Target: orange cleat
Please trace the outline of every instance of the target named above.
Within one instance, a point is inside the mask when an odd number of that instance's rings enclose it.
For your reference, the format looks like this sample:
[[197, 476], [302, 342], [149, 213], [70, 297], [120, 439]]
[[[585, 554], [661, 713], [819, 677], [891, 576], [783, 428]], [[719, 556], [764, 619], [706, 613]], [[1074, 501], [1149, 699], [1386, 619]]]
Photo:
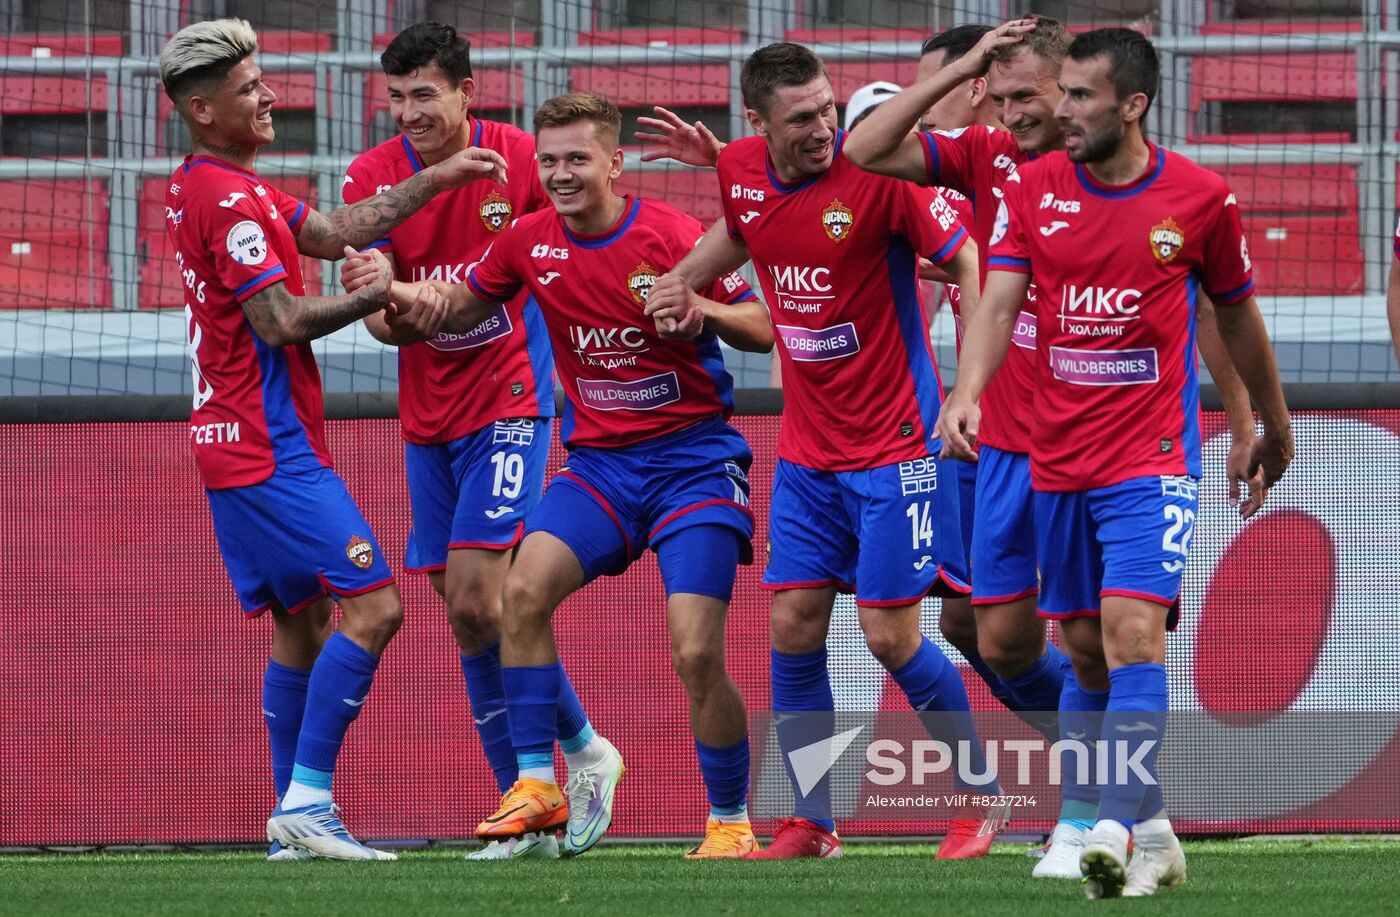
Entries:
[[773, 841], [765, 850], [756, 849], [745, 855], [744, 859], [840, 858], [843, 853], [841, 843], [834, 833], [828, 832], [810, 820], [799, 818], [781, 819]]
[[936, 859], [968, 859], [986, 856], [989, 852], [996, 835], [1009, 822], [1010, 806], [1006, 804], [989, 807], [981, 816], [954, 818], [937, 852]]
[[519, 837], [527, 833], [546, 832], [565, 826], [568, 819], [568, 808], [557, 785], [534, 779], [525, 778], [517, 781], [503, 797], [497, 810], [477, 826], [477, 837], [487, 840]]
[[711, 859], [742, 858], [760, 849], [749, 822], [723, 822], [712, 819], [707, 821], [704, 840], [684, 855], [686, 859]]

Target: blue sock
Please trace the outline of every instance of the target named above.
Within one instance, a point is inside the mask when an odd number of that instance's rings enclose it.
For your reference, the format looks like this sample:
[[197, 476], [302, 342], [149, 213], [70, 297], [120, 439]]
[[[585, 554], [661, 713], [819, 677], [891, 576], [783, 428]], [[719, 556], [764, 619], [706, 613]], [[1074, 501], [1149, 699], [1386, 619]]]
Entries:
[[711, 816], [735, 816], [745, 811], [749, 784], [750, 752], [748, 739], [746, 735], [737, 744], [724, 748], [713, 747], [696, 740], [695, 744], [700, 768], [711, 810]]
[[517, 756], [517, 763], [520, 771], [553, 765], [554, 747], [557, 736], [557, 710], [559, 702], [561, 666], [557, 662], [545, 665], [523, 666], [505, 666], [501, 670], [506, 691], [511, 740]]
[[1071, 668], [1066, 672], [1060, 699], [1060, 738], [1085, 749], [1083, 780], [1079, 779], [1079, 761], [1075, 754], [1062, 754], [1062, 803], [1059, 820], [1086, 830], [1091, 827], [1099, 811], [1100, 789], [1095, 780], [1097, 745], [1102, 731], [1103, 713], [1109, 701], [1109, 691], [1088, 691], [1080, 685]]
[[810, 653], [788, 654], [773, 650], [770, 655], [772, 698], [775, 728], [784, 766], [794, 791], [795, 802], [794, 816], [814, 822], [830, 833], [835, 830], [830, 795], [830, 772], [826, 774], [803, 795], [789, 757], [791, 751], [832, 736], [835, 722], [833, 697], [827, 665], [827, 652], [824, 648]]
[[1051, 742], [1055, 742], [1059, 735], [1058, 713], [1066, 672], [1070, 667], [1068, 657], [1054, 645], [1047, 643], [1045, 653], [1025, 672], [1016, 678], [1006, 682], [1007, 689], [1023, 714], [1022, 718], [1039, 731]]
[[[993, 793], [999, 792], [994, 781], [987, 782], [987, 762], [971, 715], [965, 686], [956, 668], [927, 637], [922, 637], [919, 648], [905, 664], [891, 674], [896, 683], [904, 692], [914, 710], [925, 715], [920, 717], [933, 737], [948, 744], [958, 763], [954, 783], [961, 789]], [[966, 742], [969, 753], [965, 759], [959, 753], [959, 742]]]
[[[1164, 664], [1136, 663], [1110, 671], [1110, 693], [1103, 729], [1103, 741], [1110, 743], [1108, 758], [1111, 770], [1101, 777], [1102, 788], [1099, 818], [1116, 820], [1130, 831], [1136, 821], [1160, 813], [1163, 807], [1160, 786], [1157, 782], [1156, 761], [1165, 732], [1168, 701], [1167, 679]], [[1123, 766], [1126, 759], [1132, 757], [1144, 742], [1154, 742], [1146, 753], [1137, 757], [1142, 769], [1151, 777], [1151, 782], [1144, 781], [1134, 769]]]
[[[561, 663], [558, 663], [560, 683], [559, 693], [556, 710], [556, 728], [561, 747], [567, 754], [581, 749], [593, 735], [588, 719], [581, 706], [580, 701]], [[583, 736], [586, 729], [588, 736]]]
[[498, 641], [485, 646], [481, 653], [461, 656], [461, 667], [470, 702], [471, 712], [486, 758], [495, 776], [498, 787], [503, 793], [513, 785], [517, 776], [515, 752], [511, 742], [504, 687], [499, 662], [500, 646]]
[[965, 651], [960, 651], [969, 665], [985, 683], [993, 697], [1004, 706], [1013, 712], [1017, 712], [1021, 709], [1003, 681], [991, 668], [979, 654], [975, 653], [969, 654]]
[[282, 665], [269, 659], [263, 680], [262, 710], [269, 737], [275, 790], [279, 800], [284, 796], [290, 783], [298, 741], [305, 710], [311, 669], [297, 669]]
[[368, 696], [379, 659], [337, 630], [327, 641], [311, 671], [304, 717], [296, 751], [293, 779], [310, 785], [327, 787], [348, 728], [359, 715]]

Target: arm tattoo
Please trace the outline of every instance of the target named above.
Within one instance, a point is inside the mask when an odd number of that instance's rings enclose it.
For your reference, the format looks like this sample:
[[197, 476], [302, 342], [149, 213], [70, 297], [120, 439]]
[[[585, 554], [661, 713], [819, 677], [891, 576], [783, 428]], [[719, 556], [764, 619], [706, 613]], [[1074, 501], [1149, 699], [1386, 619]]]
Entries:
[[258, 335], [269, 345], [282, 346], [314, 340], [331, 333], [383, 308], [384, 303], [379, 294], [367, 287], [343, 296], [293, 296], [287, 291], [285, 283], [277, 283], [249, 297], [242, 305], [246, 316]]
[[424, 170], [384, 192], [325, 214], [311, 211], [298, 234], [299, 249], [304, 253], [330, 260], [341, 258], [345, 245], [358, 249], [380, 239], [427, 203], [440, 189], [429, 170]]

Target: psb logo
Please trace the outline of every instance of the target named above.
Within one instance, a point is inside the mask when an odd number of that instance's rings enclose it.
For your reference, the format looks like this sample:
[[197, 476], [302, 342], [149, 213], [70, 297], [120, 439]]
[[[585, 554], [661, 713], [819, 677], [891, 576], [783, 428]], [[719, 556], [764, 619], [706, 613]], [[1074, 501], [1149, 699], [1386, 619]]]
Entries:
[[1149, 239], [1153, 255], [1160, 262], [1165, 264], [1173, 260], [1184, 245], [1184, 233], [1171, 217], [1169, 217], [1162, 222], [1152, 227], [1149, 234]]
[[659, 275], [657, 271], [644, 260], [628, 275], [627, 285], [632, 297], [637, 304], [642, 305], [646, 304], [650, 291], [655, 284]]
[[822, 212], [822, 224], [828, 238], [838, 244], [842, 242], [850, 235], [853, 225], [853, 212], [838, 199], [834, 199]]
[[244, 220], [235, 224], [226, 235], [226, 248], [229, 255], [239, 264], [253, 266], [260, 264], [265, 260], [268, 253], [268, 247], [263, 229], [256, 221]]
[[537, 259], [551, 258], [561, 260], [569, 260], [569, 248], [552, 247], [546, 243], [541, 243], [535, 245], [531, 250], [531, 257]]
[[370, 542], [359, 536], [352, 536], [347, 544], [346, 553], [348, 559], [358, 568], [362, 570], [370, 568], [374, 560], [374, 547]]
[[510, 201], [498, 191], [493, 189], [482, 201], [479, 211], [479, 215], [484, 225], [493, 232], [499, 233], [510, 223], [513, 211]]

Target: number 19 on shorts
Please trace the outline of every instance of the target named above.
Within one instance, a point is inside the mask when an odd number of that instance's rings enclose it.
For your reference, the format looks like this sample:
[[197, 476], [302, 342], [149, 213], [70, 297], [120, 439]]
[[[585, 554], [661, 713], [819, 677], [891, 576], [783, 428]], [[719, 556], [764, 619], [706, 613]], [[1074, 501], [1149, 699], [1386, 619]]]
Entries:
[[495, 452], [490, 459], [494, 471], [492, 496], [514, 499], [519, 496], [523, 485], [525, 466], [523, 457], [517, 453]]

